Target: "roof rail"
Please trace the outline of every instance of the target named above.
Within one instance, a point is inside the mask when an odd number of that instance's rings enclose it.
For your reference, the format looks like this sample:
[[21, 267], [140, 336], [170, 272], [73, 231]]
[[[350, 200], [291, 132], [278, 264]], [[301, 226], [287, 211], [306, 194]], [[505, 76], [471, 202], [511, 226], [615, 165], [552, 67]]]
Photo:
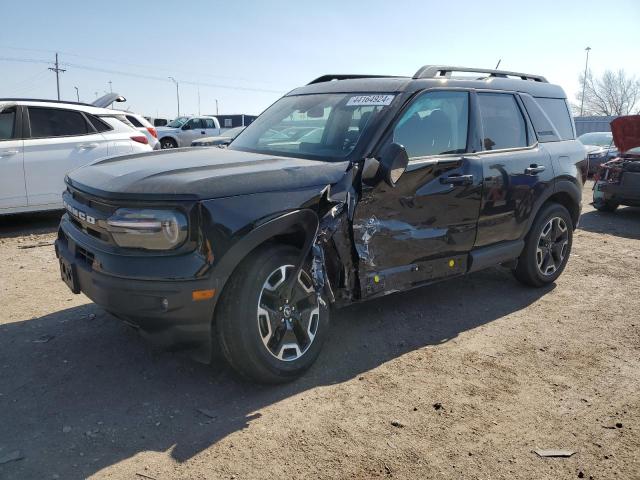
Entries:
[[26, 98], [0, 98], [0, 101], [22, 101], [37, 102], [41, 102], [61, 104], [70, 104], [94, 107], [95, 109], [95, 105], [90, 104], [81, 102], [74, 101], [56, 100], [48, 99]]
[[399, 78], [395, 77], [386, 75], [378, 75], [356, 74], [326, 74], [315, 79], [308, 83], [309, 85], [337, 80], [355, 79], [378, 78]]
[[500, 70], [476, 68], [435, 65], [425, 65], [417, 71], [413, 77], [413, 79], [433, 78], [442, 77], [450, 77], [452, 72], [462, 72], [481, 73], [488, 74], [488, 76], [505, 78], [510, 77], [518, 77], [522, 80], [528, 80], [538, 82], [548, 83], [547, 79], [542, 76], [523, 73]]

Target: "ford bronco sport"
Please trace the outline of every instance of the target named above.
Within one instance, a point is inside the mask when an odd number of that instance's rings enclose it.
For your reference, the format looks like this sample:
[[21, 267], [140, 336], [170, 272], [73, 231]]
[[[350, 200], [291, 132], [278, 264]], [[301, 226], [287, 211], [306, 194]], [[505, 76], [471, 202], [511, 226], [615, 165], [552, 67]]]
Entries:
[[[328, 332], [330, 308], [374, 298], [502, 264], [512, 268], [517, 280], [537, 288], [555, 281], [566, 266], [580, 212], [587, 153], [576, 137], [563, 90], [539, 76], [503, 71], [425, 65], [411, 78], [356, 75], [325, 75], [287, 94], [263, 113], [225, 149], [193, 148], [111, 158], [69, 173], [63, 197], [67, 212], [62, 218], [55, 247], [63, 279], [75, 293], [82, 292], [113, 315], [138, 328], [146, 336], [160, 345], [190, 345], [196, 360], [208, 361], [220, 351], [234, 369], [250, 379], [268, 383], [290, 380], [307, 370], [317, 357]], [[294, 129], [305, 129], [302, 135], [289, 135]]]

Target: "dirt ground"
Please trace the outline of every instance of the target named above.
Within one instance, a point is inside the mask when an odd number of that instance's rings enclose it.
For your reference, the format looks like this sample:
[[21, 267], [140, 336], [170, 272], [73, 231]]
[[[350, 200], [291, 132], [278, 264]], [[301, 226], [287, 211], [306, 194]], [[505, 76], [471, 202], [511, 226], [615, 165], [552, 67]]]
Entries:
[[[255, 478], [560, 479], [640, 479], [640, 209], [621, 208], [614, 214], [600, 214], [590, 206], [590, 187], [586, 188], [580, 229], [575, 234], [573, 252], [567, 268], [555, 285], [538, 291], [520, 286], [507, 271], [496, 269], [334, 312], [331, 336], [315, 366], [301, 379], [285, 386], [265, 387], [240, 382], [225, 365], [206, 366], [195, 363], [184, 353], [152, 350], [135, 332], [88, 301], [83, 295], [73, 295], [60, 280], [52, 244], [59, 214], [0, 218], [0, 479], [251, 479]], [[569, 458], [539, 458], [534, 449], [568, 449], [576, 453]]]

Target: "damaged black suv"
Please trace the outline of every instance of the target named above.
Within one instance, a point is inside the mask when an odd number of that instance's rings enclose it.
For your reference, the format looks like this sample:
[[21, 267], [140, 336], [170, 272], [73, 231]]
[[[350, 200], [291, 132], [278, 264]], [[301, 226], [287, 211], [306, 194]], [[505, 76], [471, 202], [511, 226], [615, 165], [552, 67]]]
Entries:
[[411, 78], [356, 75], [326, 75], [282, 97], [225, 148], [191, 148], [107, 159], [71, 172], [66, 179], [65, 208], [56, 244], [63, 279], [75, 293], [82, 292], [113, 315], [134, 326], [159, 345], [190, 345], [196, 359], [207, 362], [219, 351], [240, 374], [260, 382], [279, 382], [297, 377], [314, 362], [328, 333], [330, 308], [417, 287], [501, 264], [511, 267], [517, 279], [536, 288], [554, 281], [566, 267], [579, 214], [586, 153], [576, 138], [564, 91], [540, 76], [492, 70], [425, 65]]

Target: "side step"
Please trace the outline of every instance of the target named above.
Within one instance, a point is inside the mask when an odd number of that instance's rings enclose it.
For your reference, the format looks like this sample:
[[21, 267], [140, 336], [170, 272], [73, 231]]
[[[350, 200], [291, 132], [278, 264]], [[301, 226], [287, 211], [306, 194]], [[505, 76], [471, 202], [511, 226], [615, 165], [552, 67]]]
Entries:
[[515, 240], [513, 241], [505, 242], [495, 245], [480, 248], [473, 250], [469, 254], [469, 267], [468, 272], [470, 273], [517, 259], [520, 255], [524, 247], [524, 240]]

